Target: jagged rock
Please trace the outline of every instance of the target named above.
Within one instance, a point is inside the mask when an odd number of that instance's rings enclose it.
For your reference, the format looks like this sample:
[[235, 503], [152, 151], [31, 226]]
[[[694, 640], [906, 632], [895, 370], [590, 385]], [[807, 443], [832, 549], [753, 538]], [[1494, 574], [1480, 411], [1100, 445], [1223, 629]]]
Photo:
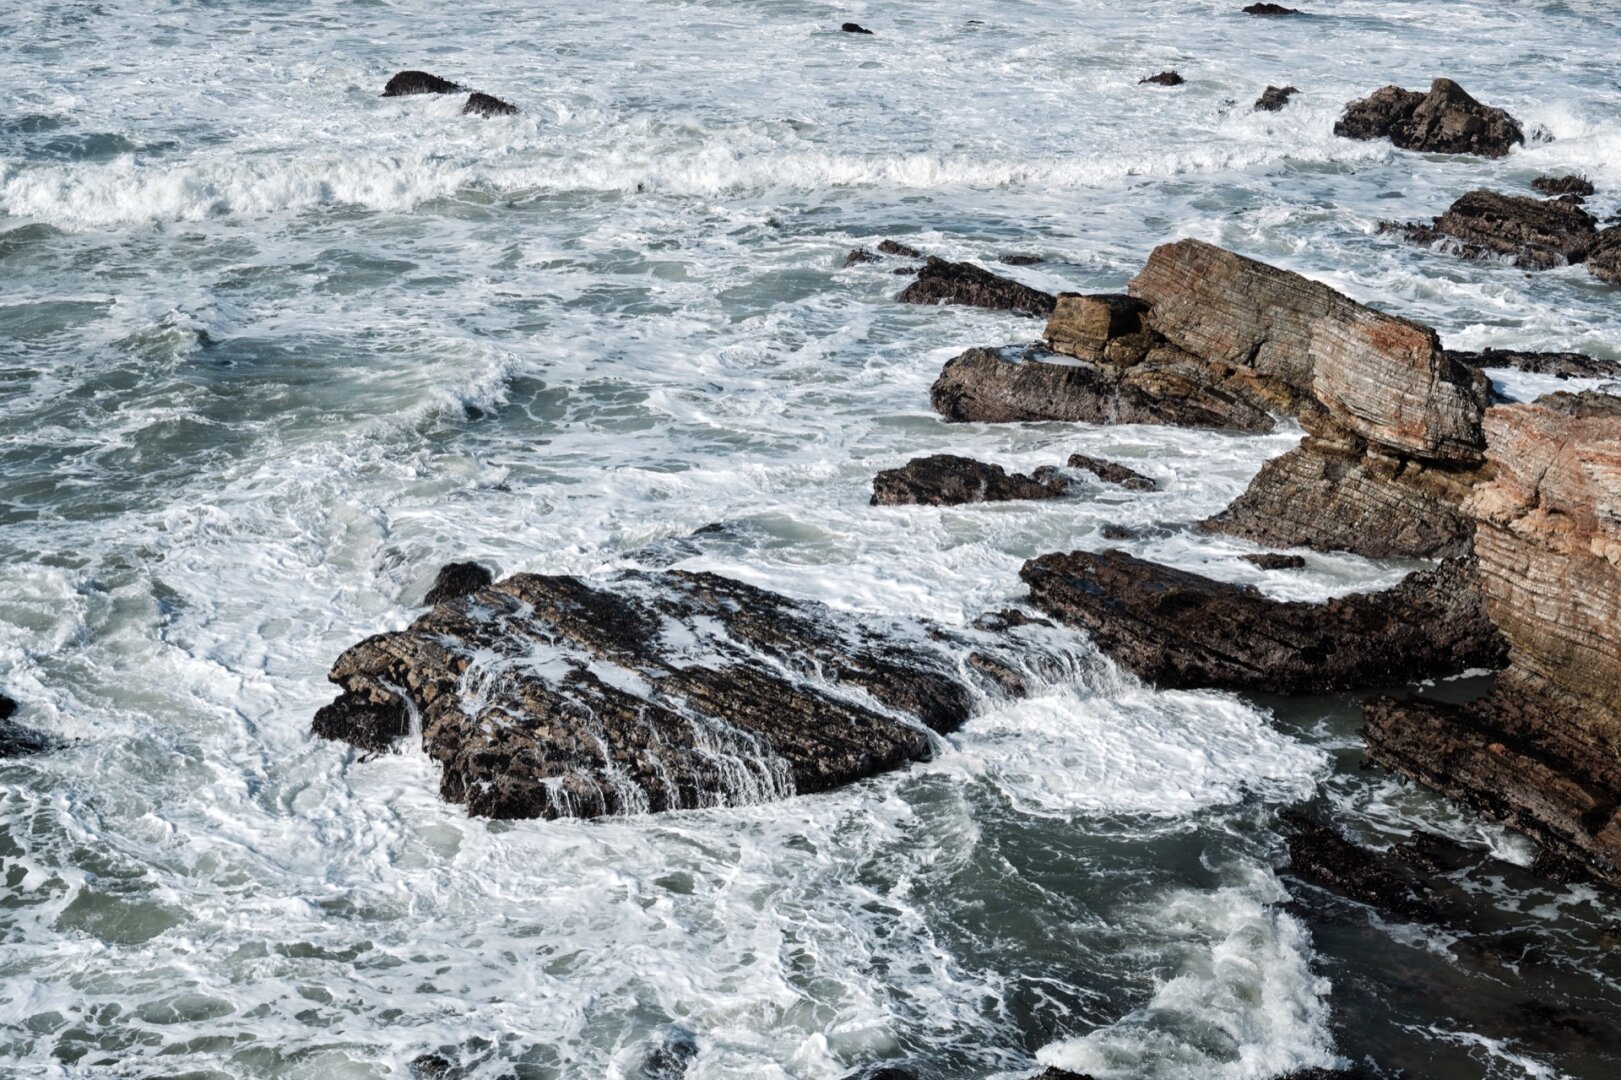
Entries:
[[[1481, 453], [1480, 418], [1489, 388], [1483, 375], [1448, 358], [1431, 328], [1360, 305], [1325, 285], [1193, 239], [1159, 246], [1129, 286], [1131, 295], [1148, 303], [1147, 326], [1181, 349], [1210, 363], [1245, 369], [1275, 388], [1282, 404], [1287, 393], [1306, 394], [1323, 407], [1329, 419], [1366, 440], [1392, 450], [1436, 460], [1478, 461]], [[1293, 410], [1306, 424], [1315, 411], [1297, 406]]]
[[1414, 224], [1401, 229], [1409, 240], [1420, 243], [1448, 242], [1458, 254], [1471, 259], [1498, 256], [1510, 257], [1519, 268], [1544, 269], [1583, 261], [1597, 238], [1597, 220], [1577, 205], [1476, 189], [1464, 195], [1430, 225]]
[[1595, 188], [1591, 181], [1580, 175], [1571, 174], [1561, 177], [1538, 177], [1530, 183], [1533, 189], [1547, 196], [1556, 196], [1574, 195], [1584, 197], [1595, 195]]
[[399, 72], [390, 78], [383, 92], [383, 97], [410, 96], [424, 94], [445, 94], [459, 92], [464, 88], [458, 84], [423, 71], [408, 70]]
[[1299, 93], [1298, 89], [1291, 85], [1281, 88], [1269, 85], [1257, 100], [1254, 106], [1254, 111], [1281, 111], [1293, 96]]
[[1393, 86], [1383, 87], [1368, 98], [1350, 103], [1334, 130], [1335, 135], [1364, 140], [1388, 137], [1398, 148], [1435, 153], [1468, 153], [1492, 158], [1505, 156], [1513, 146], [1525, 142], [1520, 124], [1504, 110], [1481, 105], [1451, 79], [1436, 79], [1427, 95]]
[[841, 31], [847, 33], [871, 35], [873, 31], [869, 30], [854, 22], [846, 22], [841, 25]]
[[1125, 669], [1158, 686], [1170, 688], [1214, 688], [1285, 693], [1323, 692], [1394, 684], [1501, 663], [1504, 647], [1472, 582], [1468, 564], [1455, 560], [1411, 575], [1392, 589], [1314, 603], [1272, 600], [1253, 587], [1220, 582], [1113, 551], [1045, 555], [1026, 563], [1021, 571], [1033, 605], [1062, 622], [1085, 630], [1099, 647]]
[[1256, 16], [1284, 16], [1302, 14], [1299, 10], [1282, 6], [1275, 3], [1252, 3], [1242, 9], [1244, 13]]
[[1621, 225], [1603, 231], [1589, 250], [1586, 260], [1586, 266], [1590, 274], [1609, 284], [1621, 285]]
[[873, 618], [860, 620], [709, 573], [624, 571], [602, 580], [520, 574], [427, 611], [405, 630], [373, 636], [345, 651], [329, 675], [343, 693], [315, 716], [313, 732], [375, 751], [417, 731], [424, 751], [443, 766], [441, 794], [475, 814], [499, 818], [590, 816], [733, 804], [822, 791], [931, 755], [931, 733], [952, 731], [967, 718], [973, 698], [959, 659], [970, 648], [982, 686], [1017, 684], [1018, 676], [989, 635]]
[[1290, 856], [1290, 868], [1295, 876], [1372, 907], [1383, 913], [1394, 914], [1407, 919], [1431, 922], [1442, 921], [1423, 884], [1410, 875], [1398, 872], [1389, 856], [1350, 842], [1337, 831], [1295, 809], [1281, 815], [1288, 828], [1286, 840]]
[[1268, 570], [1282, 570], [1303, 569], [1307, 565], [1304, 556], [1279, 553], [1255, 553], [1242, 556], [1244, 560], [1258, 567]]
[[930, 256], [916, 279], [897, 298], [900, 302], [916, 304], [960, 304], [1044, 317], [1053, 310], [1054, 296], [993, 273], [974, 264], [948, 261]]
[[471, 115], [483, 118], [506, 115], [516, 115], [520, 110], [516, 106], [482, 92], [475, 92], [469, 96], [461, 111], [463, 115]]
[[1478, 368], [1510, 368], [1531, 373], [1552, 375], [1562, 378], [1601, 378], [1621, 376], [1621, 363], [1574, 352], [1535, 352], [1489, 348], [1481, 351], [1465, 351], [1449, 350], [1450, 355], [1459, 362]]
[[1169, 86], [1176, 86], [1184, 84], [1185, 80], [1176, 70], [1168, 70], [1139, 80], [1139, 85], [1146, 84]]
[[1002, 467], [959, 456], [942, 454], [912, 459], [903, 467], [882, 471], [874, 478], [871, 505], [918, 505], [949, 506], [969, 503], [1048, 499], [1063, 495], [1068, 487], [1065, 481], [1054, 474], [1041, 475], [1009, 474]]
[[880, 257], [862, 248], [858, 247], [849, 252], [842, 264], [844, 268], [866, 263], [876, 263], [881, 261]]
[[1044, 350], [971, 349], [947, 363], [931, 389], [931, 403], [936, 411], [950, 421], [1018, 422], [1051, 420], [1096, 423], [1148, 423], [1268, 433], [1275, 423], [1262, 398], [1242, 379], [1224, 379], [1220, 371], [1173, 348], [1161, 348], [1149, 362], [1125, 368], [1070, 359]]
[[1158, 489], [1158, 483], [1154, 479], [1118, 463], [1086, 455], [1076, 453], [1069, 456], [1066, 464], [1068, 468], [1088, 471], [1107, 483], [1116, 484], [1128, 490], [1151, 491]]
[[914, 258], [922, 258], [922, 253], [917, 249], [890, 239], [886, 239], [878, 244], [877, 248], [880, 253], [897, 257]]
[[477, 562], [456, 562], [447, 564], [440, 569], [433, 584], [423, 600], [424, 605], [430, 606], [465, 596], [491, 584], [494, 579], [490, 570]]
[[1466, 705], [1382, 700], [1365, 709], [1370, 757], [1528, 833], [1562, 859], [1575, 860], [1614, 885], [1621, 881], [1621, 660], [1615, 648], [1617, 618], [1621, 608], [1621, 399], [1590, 392], [1552, 394], [1533, 403], [1496, 406], [1485, 415], [1491, 478], [1476, 489], [1467, 506], [1477, 520], [1475, 547], [1488, 610], [1510, 644], [1510, 663], [1486, 698]]

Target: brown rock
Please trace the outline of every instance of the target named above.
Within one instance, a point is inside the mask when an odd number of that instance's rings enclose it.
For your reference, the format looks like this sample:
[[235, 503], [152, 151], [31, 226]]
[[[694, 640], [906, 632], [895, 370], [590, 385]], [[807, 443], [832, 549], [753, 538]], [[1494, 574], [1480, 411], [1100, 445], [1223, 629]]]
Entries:
[[410, 96], [424, 94], [443, 94], [459, 92], [463, 89], [460, 85], [431, 74], [415, 70], [405, 70], [397, 73], [389, 79], [383, 92], [383, 97]]
[[1129, 490], [1149, 491], [1158, 490], [1158, 482], [1121, 464], [1077, 453], [1069, 456], [1066, 464], [1068, 468], [1088, 471], [1106, 482], [1118, 485]]
[[1257, 100], [1254, 106], [1254, 111], [1280, 111], [1287, 105], [1291, 97], [1299, 93], [1298, 89], [1292, 86], [1287, 86], [1281, 88], [1269, 85]]
[[1122, 339], [1141, 339], [1142, 350], [1132, 357], [1118, 357], [1125, 362], [1136, 362], [1144, 357], [1152, 343], [1144, 334], [1147, 303], [1127, 295], [1090, 295], [1064, 293], [1058, 295], [1044, 332], [1046, 346], [1055, 352], [1091, 361], [1104, 361], [1107, 346]]
[[1123, 668], [1156, 685], [1171, 688], [1215, 688], [1286, 693], [1322, 692], [1394, 684], [1501, 663], [1504, 645], [1486, 615], [1467, 563], [1455, 560], [1411, 575], [1393, 589], [1314, 603], [1272, 600], [1252, 587], [1228, 584], [1141, 560], [1117, 550], [1100, 553], [1049, 554], [1027, 562], [1021, 571], [1034, 605], [1060, 621], [1082, 629]]
[[922, 258], [921, 252], [914, 248], [887, 238], [878, 245], [878, 251], [886, 255], [910, 258]]
[[1388, 137], [1398, 148], [1439, 153], [1466, 153], [1495, 158], [1505, 156], [1513, 146], [1525, 142], [1520, 124], [1504, 110], [1481, 105], [1451, 79], [1435, 79], [1429, 93], [1423, 95], [1394, 86], [1384, 87], [1366, 99], [1351, 103], [1334, 130], [1336, 135], [1363, 140]]
[[1054, 299], [1050, 294], [1031, 288], [970, 263], [951, 262], [930, 256], [916, 279], [897, 298], [900, 302], [916, 304], [960, 304], [1046, 317], [1053, 309]]
[[1574, 195], [1584, 197], [1595, 195], [1595, 186], [1583, 176], [1573, 174], [1560, 177], [1540, 177], [1533, 180], [1531, 184], [1533, 189], [1545, 195], [1552, 196]]
[[842, 266], [847, 268], [860, 264], [881, 262], [881, 257], [859, 247], [850, 251], [844, 260]]
[[1600, 234], [1587, 254], [1586, 265], [1590, 274], [1609, 284], [1621, 285], [1621, 226], [1616, 226], [1605, 230]]
[[1575, 204], [1475, 190], [1464, 195], [1430, 225], [1413, 225], [1403, 229], [1409, 239], [1419, 243], [1450, 242], [1457, 253], [1470, 258], [1501, 256], [1512, 258], [1516, 266], [1531, 269], [1544, 269], [1583, 261], [1597, 238], [1597, 220]]
[[959, 456], [942, 454], [913, 459], [903, 467], [882, 471], [874, 478], [871, 505], [916, 505], [949, 506], [969, 503], [1048, 499], [1063, 495], [1068, 487], [1062, 478], [1055, 475], [1008, 474], [1002, 467]]
[[1046, 261], [1041, 255], [1021, 253], [1008, 253], [999, 257], [998, 261], [1006, 265], [1015, 266], [1022, 266], [1037, 265]]
[[1307, 565], [1304, 556], [1279, 553], [1256, 553], [1242, 556], [1244, 560], [1263, 569], [1270, 570], [1282, 570], [1303, 569]]
[[1286, 826], [1291, 871], [1298, 877], [1379, 910], [1413, 920], [1439, 922], [1443, 919], [1428, 897], [1426, 888], [1411, 875], [1401, 873], [1387, 856], [1351, 842], [1335, 830], [1298, 811], [1286, 811], [1283, 815]]
[[486, 118], [505, 115], [515, 115], [521, 111], [517, 107], [485, 93], [475, 92], [470, 95], [461, 110], [462, 114]]
[[1169, 70], [1139, 80], [1139, 84], [1148, 84], [1166, 86], [1176, 86], [1181, 85], [1186, 81], [1176, 70]]

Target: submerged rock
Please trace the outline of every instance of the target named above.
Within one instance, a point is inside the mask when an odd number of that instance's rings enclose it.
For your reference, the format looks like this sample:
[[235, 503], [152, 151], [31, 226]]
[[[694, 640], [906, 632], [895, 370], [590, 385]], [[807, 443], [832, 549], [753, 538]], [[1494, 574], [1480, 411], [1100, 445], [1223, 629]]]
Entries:
[[1306, 562], [1304, 556], [1279, 553], [1255, 553], [1242, 556], [1245, 561], [1266, 570], [1288, 570], [1305, 568]]
[[441, 568], [423, 601], [424, 605], [431, 606], [467, 595], [491, 584], [494, 579], [490, 570], [477, 562], [457, 562], [447, 564]]
[[1025, 564], [1020, 575], [1030, 588], [1030, 602], [1059, 621], [1085, 630], [1096, 644], [1126, 670], [1165, 688], [1210, 688], [1288, 693], [1323, 692], [1395, 684], [1501, 664], [1504, 644], [1489, 620], [1467, 564], [1452, 560], [1435, 569], [1416, 572], [1391, 589], [1314, 603], [1273, 600], [1253, 587], [1220, 582], [1114, 551], [1044, 555]]
[[1254, 111], [1281, 111], [1293, 96], [1299, 93], [1298, 89], [1293, 86], [1277, 87], [1269, 85], [1257, 100], [1254, 106]]
[[912, 258], [919, 258], [923, 255], [919, 250], [891, 239], [885, 239], [877, 245], [877, 250], [882, 254], [899, 257]]
[[1420, 243], [1449, 242], [1457, 254], [1470, 258], [1501, 256], [1512, 259], [1517, 267], [1540, 270], [1583, 261], [1598, 237], [1597, 220], [1577, 205], [1522, 196], [1507, 195], [1487, 190], [1476, 190], [1463, 195], [1429, 225], [1414, 224], [1401, 228], [1408, 239]]
[[470, 115], [486, 118], [497, 116], [518, 114], [520, 110], [515, 106], [502, 100], [481, 92], [474, 92], [468, 98], [461, 111], [463, 115]]
[[1610, 284], [1621, 285], [1621, 225], [1603, 231], [1589, 250], [1585, 261], [1588, 272], [1600, 280]]
[[1105, 482], [1118, 485], [1128, 490], [1149, 491], [1157, 490], [1159, 485], [1154, 479], [1118, 463], [1077, 453], [1067, 459], [1067, 468], [1088, 471]]
[[881, 257], [863, 248], [859, 247], [849, 252], [841, 265], [845, 268], [861, 264], [881, 262]]
[[1387, 855], [1351, 842], [1334, 829], [1299, 811], [1287, 811], [1283, 814], [1291, 870], [1295, 876], [1388, 914], [1393, 914], [1412, 920], [1439, 922], [1443, 920], [1428, 896], [1426, 887], [1412, 875], [1400, 872], [1399, 865]]
[[458, 84], [423, 71], [407, 70], [398, 73], [391, 77], [385, 86], [382, 97], [410, 96], [424, 94], [446, 94], [459, 92], [464, 88]]
[[1168, 70], [1139, 80], [1139, 85], [1148, 84], [1166, 86], [1176, 86], [1184, 84], [1185, 80], [1176, 70]]
[[949, 304], [974, 306], [1044, 317], [1053, 310], [1054, 296], [991, 272], [971, 263], [951, 262], [930, 256], [916, 279], [897, 298], [900, 302], [915, 304]]
[[56, 739], [11, 720], [18, 707], [16, 700], [0, 693], [0, 760], [40, 753], [55, 748], [58, 744]]
[[970, 503], [1049, 499], [1064, 495], [1067, 483], [1052, 471], [1042, 470], [1035, 475], [1009, 474], [1002, 467], [954, 455], [941, 454], [913, 459], [903, 467], [882, 471], [874, 478], [871, 505], [917, 505], [950, 506]]
[[1367, 98], [1350, 103], [1333, 130], [1336, 135], [1361, 140], [1388, 138], [1399, 148], [1425, 152], [1473, 154], [1488, 157], [1502, 157], [1525, 139], [1520, 124], [1503, 109], [1482, 105], [1450, 79], [1436, 79], [1427, 95], [1394, 86], [1383, 87]]
[[625, 571], [604, 580], [520, 574], [429, 610], [405, 630], [371, 637], [344, 652], [329, 675], [343, 693], [315, 715], [314, 733], [374, 751], [410, 735], [442, 766], [441, 794], [478, 815], [500, 818], [595, 816], [752, 802], [826, 790], [931, 755], [933, 733], [952, 731], [968, 717], [973, 698], [960, 657], [971, 648], [970, 666], [987, 689], [1021, 683], [988, 636], [880, 619], [857, 619], [708, 573]]

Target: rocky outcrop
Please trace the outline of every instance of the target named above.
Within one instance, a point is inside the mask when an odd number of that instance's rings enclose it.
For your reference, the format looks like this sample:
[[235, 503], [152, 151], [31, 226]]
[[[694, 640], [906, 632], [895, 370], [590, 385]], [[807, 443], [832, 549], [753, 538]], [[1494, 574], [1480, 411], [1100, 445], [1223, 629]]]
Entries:
[[1589, 250], [1586, 259], [1586, 267], [1589, 273], [1608, 284], [1621, 285], [1621, 225], [1602, 231]]
[[1064, 495], [1068, 485], [1053, 469], [1038, 470], [1036, 475], [1010, 474], [1002, 467], [959, 456], [942, 454], [912, 459], [903, 467], [882, 471], [874, 478], [871, 505], [916, 505], [949, 506], [970, 503], [1049, 499]]
[[399, 72], [390, 78], [385, 86], [382, 97], [410, 96], [425, 94], [446, 94], [459, 92], [465, 88], [458, 84], [423, 71], [408, 70]]
[[1160, 73], [1139, 80], [1139, 85], [1147, 84], [1165, 86], [1180, 86], [1186, 81], [1176, 70], [1167, 70]]
[[1242, 9], [1245, 14], [1256, 16], [1285, 16], [1302, 14], [1298, 9], [1289, 8], [1275, 3], [1252, 3]]
[[1547, 196], [1558, 197], [1573, 195], [1580, 197], [1588, 197], [1595, 194], [1595, 188], [1591, 181], [1580, 175], [1571, 174], [1561, 177], [1539, 177], [1530, 182], [1533, 189]]
[[1560, 858], [1577, 861], [1613, 884], [1621, 884], [1621, 661], [1615, 648], [1616, 622], [1621, 609], [1621, 420], [1621, 400], [1597, 393], [1558, 394], [1531, 403], [1496, 406], [1485, 417], [1492, 477], [1477, 489], [1467, 505], [1477, 521], [1475, 544], [1488, 611], [1510, 644], [1510, 663], [1486, 698], [1469, 704], [1381, 700], [1366, 709], [1369, 756], [1530, 834]]
[[1254, 111], [1279, 111], [1286, 107], [1290, 99], [1300, 92], [1294, 86], [1278, 87], [1269, 85], [1255, 103]]
[[1059, 621], [1086, 631], [1095, 643], [1125, 669], [1158, 686], [1170, 688], [1212, 688], [1288, 693], [1323, 692], [1394, 684], [1501, 663], [1504, 644], [1489, 620], [1467, 563], [1455, 560], [1411, 575], [1393, 589], [1313, 603], [1272, 600], [1253, 587], [1220, 582], [1113, 551], [1046, 555], [1025, 563], [1020, 575], [1030, 588], [1030, 602]]
[[315, 716], [314, 733], [375, 752], [409, 735], [442, 767], [441, 794], [478, 815], [502, 818], [593, 816], [751, 802], [829, 789], [931, 755], [932, 733], [952, 731], [968, 717], [973, 699], [970, 676], [990, 693], [1023, 683], [989, 635], [851, 617], [708, 573], [626, 571], [604, 580], [520, 574], [433, 608], [402, 631], [373, 636], [344, 652], [329, 675], [343, 693]]
[[1429, 225], [1418, 224], [1401, 227], [1406, 237], [1417, 243], [1441, 243], [1466, 258], [1506, 257], [1522, 268], [1542, 269], [1582, 262], [1598, 237], [1597, 220], [1580, 207], [1570, 203], [1478, 190], [1463, 195]]
[[1333, 130], [1336, 135], [1361, 140], [1388, 138], [1399, 148], [1424, 152], [1470, 154], [1494, 158], [1504, 156], [1515, 146], [1525, 142], [1520, 124], [1504, 110], [1480, 104], [1451, 79], [1436, 79], [1427, 95], [1394, 86], [1386, 86], [1365, 99], [1350, 103]]
[[925, 305], [940, 304], [968, 305], [1035, 316], [1046, 316], [1053, 310], [1054, 296], [991, 272], [971, 263], [951, 262], [935, 257], [929, 257], [915, 280], [897, 298], [900, 302]]
[[1088, 471], [1105, 482], [1118, 485], [1128, 490], [1151, 491], [1158, 489], [1158, 483], [1154, 479], [1118, 463], [1077, 453], [1067, 458], [1067, 468]]
[[1531, 373], [1551, 375], [1561, 378], [1608, 378], [1621, 377], [1621, 363], [1574, 352], [1537, 352], [1489, 348], [1481, 351], [1448, 350], [1456, 362], [1479, 368], [1509, 368]]
[[463, 115], [470, 115], [485, 118], [517, 114], [521, 111], [516, 106], [490, 95], [480, 92], [474, 92], [468, 97], [461, 111]]
[[447, 564], [440, 569], [433, 584], [423, 600], [423, 605], [432, 606], [468, 595], [493, 583], [494, 578], [489, 569], [476, 562], [456, 562]]

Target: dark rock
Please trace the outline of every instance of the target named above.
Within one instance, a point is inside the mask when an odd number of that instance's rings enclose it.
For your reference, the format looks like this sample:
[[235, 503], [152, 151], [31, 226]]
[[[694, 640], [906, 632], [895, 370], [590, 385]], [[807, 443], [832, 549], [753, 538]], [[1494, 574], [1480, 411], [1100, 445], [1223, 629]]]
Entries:
[[1504, 645], [1488, 618], [1468, 565], [1458, 560], [1412, 574], [1392, 589], [1314, 603], [1272, 600], [1255, 588], [1220, 582], [1116, 552], [1048, 554], [1027, 562], [1021, 571], [1034, 605], [1060, 621], [1082, 629], [1124, 669], [1165, 688], [1214, 688], [1294, 694], [1401, 684], [1417, 679], [1501, 665]]
[[17, 701], [4, 694], [0, 694], [0, 721], [9, 719], [14, 713], [17, 707]]
[[1302, 14], [1299, 10], [1285, 7], [1274, 3], [1253, 3], [1243, 8], [1244, 13], [1257, 16], [1281, 16]]
[[516, 106], [482, 92], [474, 92], [468, 98], [461, 111], [463, 115], [471, 115], [483, 118], [506, 115], [515, 115], [520, 111]]
[[433, 584], [423, 600], [423, 604], [430, 606], [465, 596], [491, 584], [494, 579], [490, 570], [477, 562], [456, 562], [447, 564], [440, 569]]
[[896, 1066], [879, 1066], [867, 1069], [859, 1070], [846, 1075], [842, 1080], [922, 1080], [918, 1073], [910, 1069]]
[[886, 239], [877, 246], [879, 252], [896, 257], [917, 258], [922, 257], [922, 253], [917, 249], [890, 239]]
[[1256, 111], [1280, 111], [1287, 105], [1291, 97], [1299, 93], [1298, 89], [1291, 85], [1281, 88], [1269, 85], [1253, 106]]
[[871, 505], [916, 505], [949, 506], [970, 503], [1058, 498], [1066, 492], [1067, 484], [1058, 476], [1039, 477], [1022, 474], [1008, 474], [1002, 467], [959, 456], [942, 454], [915, 458], [902, 467], [881, 472], [874, 478]]
[[0, 693], [0, 760], [46, 752], [59, 746], [60, 742], [55, 738], [18, 723], [11, 719], [18, 706], [14, 700]]
[[423, 1054], [413, 1059], [409, 1064], [411, 1075], [418, 1080], [463, 1080], [467, 1071], [457, 1066], [448, 1059], [439, 1054]]
[[1094, 1080], [1089, 1074], [1080, 1074], [1070, 1070], [1057, 1067], [1050, 1067], [1030, 1078], [1030, 1080]]
[[679, 1080], [686, 1075], [689, 1065], [697, 1057], [699, 1048], [694, 1033], [682, 1028], [673, 1028], [661, 1033], [644, 1059], [639, 1080]]
[[1296, 810], [1290, 810], [1281, 815], [1286, 825], [1291, 872], [1297, 877], [1386, 913], [1417, 921], [1442, 922], [1438, 912], [1427, 896], [1428, 890], [1412, 876], [1395, 871], [1394, 861], [1387, 855], [1351, 842], [1335, 830]]
[[1107, 483], [1116, 484], [1129, 490], [1148, 491], [1158, 490], [1158, 482], [1121, 464], [1077, 453], [1069, 457], [1066, 464], [1068, 468], [1088, 471]]
[[1053, 625], [1050, 621], [1034, 616], [1023, 610], [1011, 608], [993, 612], [986, 612], [977, 617], [973, 625], [979, 629], [999, 633], [1029, 625], [1048, 627]]
[[981, 656], [980, 673], [1000, 655], [1001, 641], [978, 632], [843, 615], [710, 573], [624, 571], [602, 580], [520, 574], [431, 609], [404, 631], [375, 635], [347, 650], [330, 672], [343, 694], [315, 717], [315, 733], [372, 750], [417, 730], [425, 752], [443, 766], [441, 794], [475, 814], [499, 818], [594, 816], [753, 802], [821, 791], [931, 756], [931, 732], [949, 732], [966, 720], [973, 700], [959, 658], [969, 649]]
[[1283, 570], [1302, 569], [1307, 565], [1304, 556], [1279, 553], [1256, 553], [1242, 556], [1243, 560], [1263, 569], [1270, 570]]
[[880, 257], [860, 247], [849, 252], [842, 264], [845, 269], [855, 265], [867, 263], [876, 263], [881, 261]]
[[1583, 261], [1597, 239], [1597, 220], [1580, 207], [1568, 203], [1476, 190], [1464, 195], [1430, 225], [1412, 225], [1402, 229], [1409, 240], [1420, 243], [1450, 242], [1458, 254], [1471, 258], [1502, 256], [1513, 259], [1516, 266], [1529, 269], [1545, 269]]
[[916, 279], [897, 298], [900, 302], [916, 304], [960, 304], [1044, 317], [1052, 311], [1055, 299], [1049, 294], [1029, 287], [969, 263], [948, 261], [930, 256]]
[[1611, 284], [1621, 285], [1621, 225], [1602, 231], [1588, 252], [1586, 262], [1588, 272], [1602, 281]]
[[464, 88], [460, 85], [422, 71], [408, 70], [399, 72], [390, 78], [383, 92], [383, 97], [410, 96], [424, 94], [445, 94], [459, 92]]
[[1427, 95], [1393, 86], [1384, 87], [1366, 99], [1350, 103], [1334, 130], [1335, 135], [1362, 140], [1388, 138], [1399, 148], [1434, 153], [1467, 153], [1500, 158], [1525, 139], [1520, 124], [1504, 110], [1481, 105], [1450, 79], [1436, 79]]
[[1031, 254], [1012, 253], [1001, 255], [998, 261], [1006, 265], [1017, 266], [1037, 265], [1046, 261], [1042, 256]]
[[1181, 85], [1186, 81], [1176, 70], [1168, 70], [1139, 80], [1139, 85], [1148, 84], [1166, 86], [1176, 86]]
[[1472, 352], [1449, 350], [1449, 355], [1459, 362], [1479, 368], [1510, 368], [1532, 373], [1552, 375], [1562, 378], [1601, 378], [1621, 376], [1621, 363], [1594, 357], [1586, 354], [1565, 352], [1532, 352], [1489, 348], [1485, 350]]
[[1560, 177], [1540, 177], [1533, 180], [1531, 184], [1533, 189], [1547, 196], [1556, 196], [1573, 195], [1585, 197], [1595, 195], [1595, 186], [1583, 176], [1573, 174]]
[[1099, 535], [1105, 539], [1117, 541], [1126, 541], [1139, 539], [1146, 535], [1146, 531], [1140, 528], [1114, 523], [1106, 523], [1099, 529]]
[[841, 25], [841, 31], [847, 33], [871, 35], [873, 32], [853, 22], [846, 22]]

